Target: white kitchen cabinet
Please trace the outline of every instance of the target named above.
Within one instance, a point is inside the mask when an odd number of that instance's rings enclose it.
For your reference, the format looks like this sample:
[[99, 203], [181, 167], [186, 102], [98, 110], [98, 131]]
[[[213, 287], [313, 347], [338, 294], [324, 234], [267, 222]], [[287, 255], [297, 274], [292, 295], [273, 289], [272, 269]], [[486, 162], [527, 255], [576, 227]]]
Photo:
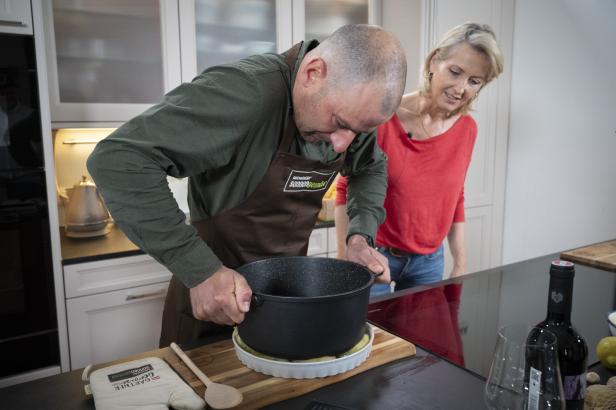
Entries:
[[344, 24], [353, 23], [367, 23], [380, 24], [380, 0], [334, 1], [312, 0], [145, 0], [138, 2], [125, 2], [118, 0], [52, 0], [43, 2], [52, 121], [56, 127], [75, 126], [89, 126], [118, 125], [139, 114], [162, 99], [163, 94], [183, 82], [191, 81], [198, 73], [210, 66], [235, 60], [257, 53], [286, 51], [295, 43], [306, 38], [322, 38]]
[[381, 0], [293, 0], [293, 43], [308, 39], [315, 39], [322, 40], [334, 31], [344, 25], [349, 24], [381, 24]]
[[323, 227], [319, 228], [315, 228], [312, 232], [309, 239], [309, 244], [307, 254], [308, 256], [329, 257], [336, 257], [335, 227]]
[[33, 30], [31, 4], [29, 0], [0, 0], [0, 32], [4, 33], [21, 34], [26, 34], [33, 35]]
[[304, 0], [305, 28], [305, 32], [304, 36], [306, 39], [315, 38], [321, 41], [338, 28], [343, 25], [348, 24], [368, 23], [369, 19], [368, 0], [355, 0], [351, 1], [347, 0]]
[[133, 354], [157, 348], [160, 335], [162, 312], [167, 289], [172, 274], [146, 254], [71, 265], [65, 265], [64, 270], [66, 308], [71, 369], [81, 368], [89, 364], [99, 363], [113, 360]]
[[254, 54], [283, 51], [291, 47], [291, 2], [284, 0], [182, 0], [179, 4], [181, 38], [182, 70], [182, 81], [187, 82], [208, 67], [235, 61]]
[[328, 241], [327, 228], [315, 228], [310, 235], [307, 256], [327, 256], [328, 248]]
[[140, 286], [160, 282], [168, 282], [172, 275], [166, 268], [147, 255], [138, 255], [70, 265], [64, 265], [65, 294], [66, 298], [71, 298]]
[[161, 283], [82, 297], [67, 300], [67, 312], [70, 348], [71, 369], [79, 369], [91, 364], [106, 362], [157, 348], [160, 336], [163, 307], [168, 283]]
[[43, 2], [44, 9], [52, 121], [74, 123], [120, 123], [129, 119], [161, 100], [164, 93], [180, 84], [179, 24], [177, 0], [143, 0], [139, 2], [128, 2], [116, 0], [54, 0]]
[[301, 40], [316, 38], [321, 40], [344, 24], [357, 23], [380, 24], [380, 0], [248, 0], [182, 0], [179, 4], [181, 39], [182, 71], [182, 81], [189, 81], [206, 68], [211, 66], [236, 60], [254, 54], [269, 52], [283, 52]]
[[328, 251], [327, 256], [331, 258], [336, 258], [337, 256], [337, 245], [336, 228], [334, 227], [329, 227], [328, 229], [327, 227], [328, 243]]

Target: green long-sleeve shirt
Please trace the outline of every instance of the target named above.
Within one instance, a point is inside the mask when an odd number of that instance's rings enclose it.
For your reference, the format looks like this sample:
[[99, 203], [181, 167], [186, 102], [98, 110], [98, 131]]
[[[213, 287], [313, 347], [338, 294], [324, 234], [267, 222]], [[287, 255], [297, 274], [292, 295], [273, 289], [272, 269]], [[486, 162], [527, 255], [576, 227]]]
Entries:
[[[123, 125], [96, 146], [86, 164], [116, 223], [134, 243], [164, 265], [189, 288], [200, 283], [221, 267], [221, 262], [193, 228], [185, 223], [185, 216], [178, 207], [168, 187], [166, 176], [189, 177], [188, 202], [192, 221], [204, 219], [236, 206], [252, 193], [266, 172], [277, 150], [291, 105], [292, 73], [279, 54], [265, 54], [250, 57], [235, 63], [209, 68], [190, 83], [185, 83], [168, 93], [163, 101]], [[348, 209], [350, 220], [350, 233], [360, 233], [374, 239], [377, 226], [384, 218], [383, 202], [386, 190], [386, 158], [377, 146], [375, 133], [358, 135], [347, 151], [343, 173], [349, 176]], [[339, 157], [328, 143], [308, 143], [298, 134], [291, 150], [296, 154], [328, 163]], [[304, 42], [297, 61], [302, 59], [311, 43]]]

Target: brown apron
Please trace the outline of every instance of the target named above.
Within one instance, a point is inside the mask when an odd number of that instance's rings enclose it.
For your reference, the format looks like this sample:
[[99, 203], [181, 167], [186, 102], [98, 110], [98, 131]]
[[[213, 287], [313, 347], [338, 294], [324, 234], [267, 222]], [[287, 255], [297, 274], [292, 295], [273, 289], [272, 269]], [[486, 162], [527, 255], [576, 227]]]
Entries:
[[[309, 236], [314, 227], [322, 202], [322, 197], [333, 181], [336, 173], [343, 166], [344, 154], [333, 163], [327, 164], [289, 153], [297, 132], [291, 111], [278, 149], [265, 175], [253, 193], [237, 206], [205, 220], [192, 221], [202, 238], [226, 266], [233, 269], [250, 262], [272, 257], [306, 255]], [[188, 289], [175, 276], [171, 279], [164, 307], [160, 347], [166, 347], [172, 342], [183, 343], [206, 336], [232, 331], [231, 327], [199, 320], [193, 317]], [[301, 43], [283, 54], [292, 74]]]

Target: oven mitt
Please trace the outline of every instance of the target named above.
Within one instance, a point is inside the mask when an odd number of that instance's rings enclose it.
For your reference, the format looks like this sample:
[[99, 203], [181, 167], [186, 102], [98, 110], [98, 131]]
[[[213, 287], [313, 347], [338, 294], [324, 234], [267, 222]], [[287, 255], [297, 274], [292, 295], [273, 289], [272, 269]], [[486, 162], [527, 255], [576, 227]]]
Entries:
[[205, 407], [205, 402], [188, 384], [184, 382], [166, 362], [159, 358], [153, 357], [146, 358], [99, 369], [91, 373], [89, 378], [90, 386], [97, 410], [139, 409], [150, 410], [165, 410], [170, 407], [177, 410], [197, 410]]

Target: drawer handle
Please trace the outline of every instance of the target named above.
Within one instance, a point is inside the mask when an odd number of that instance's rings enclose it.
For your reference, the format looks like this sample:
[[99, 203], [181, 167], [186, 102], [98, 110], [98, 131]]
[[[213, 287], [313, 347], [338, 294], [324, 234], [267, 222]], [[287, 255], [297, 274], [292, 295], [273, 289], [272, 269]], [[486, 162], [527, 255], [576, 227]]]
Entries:
[[4, 25], [13, 26], [23, 27], [27, 26], [26, 23], [25, 23], [21, 21], [1, 20], [0, 21], [0, 25]]
[[142, 299], [150, 297], [162, 296], [166, 294], [167, 290], [166, 289], [162, 289], [162, 290], [147, 293], [139, 294], [131, 294], [127, 295], [126, 300], [126, 301]]

